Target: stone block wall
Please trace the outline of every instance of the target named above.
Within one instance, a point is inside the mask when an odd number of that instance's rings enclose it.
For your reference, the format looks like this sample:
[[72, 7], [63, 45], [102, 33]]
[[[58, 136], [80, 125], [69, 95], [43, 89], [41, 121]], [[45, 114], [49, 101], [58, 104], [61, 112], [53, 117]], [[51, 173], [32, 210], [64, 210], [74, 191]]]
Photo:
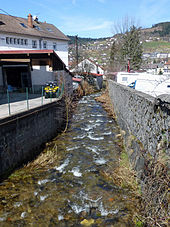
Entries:
[[37, 108], [15, 115], [8, 117], [4, 119], [0, 120], [0, 180], [5, 175], [18, 166], [30, 160], [36, 156], [40, 152], [42, 144], [43, 144], [55, 137], [64, 125], [65, 121], [63, 117], [64, 116], [65, 108], [64, 100], [60, 100], [60, 101], [41, 106]]
[[157, 151], [162, 140], [166, 140], [166, 152], [169, 153], [170, 133], [170, 105], [165, 103], [170, 103], [170, 96], [168, 95], [163, 96], [155, 98], [153, 97], [125, 86], [117, 83], [111, 80], [108, 81], [109, 87], [109, 92], [110, 96], [117, 119], [118, 123], [123, 131], [124, 136], [125, 146], [127, 148], [131, 162], [133, 163], [134, 167], [138, 172], [142, 171], [144, 163], [144, 153], [149, 154], [153, 157], [156, 155]]

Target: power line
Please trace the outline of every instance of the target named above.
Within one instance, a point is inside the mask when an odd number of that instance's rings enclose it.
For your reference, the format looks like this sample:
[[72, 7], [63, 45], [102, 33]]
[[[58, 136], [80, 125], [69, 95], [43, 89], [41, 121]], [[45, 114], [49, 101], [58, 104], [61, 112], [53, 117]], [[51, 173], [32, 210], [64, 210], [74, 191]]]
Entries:
[[22, 21], [17, 18], [18, 17], [13, 16], [4, 10], [2, 9], [0, 9], [0, 11], [1, 11], [8, 15], [9, 16], [13, 17], [14, 19], [22, 23]]

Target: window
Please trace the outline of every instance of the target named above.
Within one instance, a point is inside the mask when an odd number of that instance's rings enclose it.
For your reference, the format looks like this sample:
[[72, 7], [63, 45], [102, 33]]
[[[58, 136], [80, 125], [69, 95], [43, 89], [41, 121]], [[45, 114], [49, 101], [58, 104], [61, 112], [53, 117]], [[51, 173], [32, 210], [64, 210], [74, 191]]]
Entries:
[[28, 40], [26, 39], [24, 39], [24, 45], [28, 45]]
[[170, 85], [167, 85], [167, 88], [170, 88]]
[[10, 37], [6, 37], [6, 44], [22, 45], [28, 45], [28, 40], [27, 39], [23, 39]]
[[20, 23], [20, 24], [22, 27], [27, 28], [27, 27], [24, 23]]
[[53, 49], [56, 50], [57, 48], [57, 47], [56, 43], [53, 43]]
[[127, 81], [127, 77], [122, 77], [122, 81]]
[[6, 37], [6, 44], [9, 44], [9, 37]]
[[0, 25], [4, 25], [6, 24], [2, 21], [0, 21]]
[[37, 48], [37, 41], [36, 40], [32, 40], [32, 48]]
[[45, 40], [43, 43], [43, 48], [46, 49], [47, 47], [47, 42]]
[[13, 38], [10, 38], [10, 44], [13, 44]]
[[52, 32], [54, 31], [50, 28], [45, 28], [48, 30], [46, 31]]
[[42, 29], [38, 26], [34, 26], [37, 30], [41, 31]]

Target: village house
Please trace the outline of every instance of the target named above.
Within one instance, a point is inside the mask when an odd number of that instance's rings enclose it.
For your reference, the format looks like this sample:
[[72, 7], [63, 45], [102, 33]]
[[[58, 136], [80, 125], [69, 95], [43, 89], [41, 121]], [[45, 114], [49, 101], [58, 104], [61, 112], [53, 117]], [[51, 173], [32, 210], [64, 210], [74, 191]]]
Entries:
[[[29, 87], [34, 91], [40, 91], [42, 86], [48, 81], [59, 80], [64, 80], [67, 85], [68, 86], [72, 87], [72, 75], [67, 68], [68, 66], [68, 44], [69, 38], [53, 25], [45, 22], [40, 22], [37, 17], [33, 17], [30, 13], [27, 19], [23, 18], [0, 14], [0, 91], [7, 88], [10, 84], [14, 89]], [[72, 88], [69, 90], [72, 91]]]
[[69, 71], [76, 72], [87, 72], [99, 74], [104, 74], [105, 72], [103, 68], [91, 60], [89, 59], [84, 59], [83, 61], [79, 62], [78, 66], [77, 66]]
[[164, 75], [169, 75], [170, 77], [170, 60], [168, 60], [164, 65]]
[[69, 38], [63, 34], [60, 30], [53, 25], [45, 22], [40, 22], [37, 17], [33, 17], [29, 14], [27, 19], [19, 17], [11, 16], [3, 14], [0, 14], [0, 50], [34, 50], [53, 49], [56, 53], [68, 67], [68, 44]]

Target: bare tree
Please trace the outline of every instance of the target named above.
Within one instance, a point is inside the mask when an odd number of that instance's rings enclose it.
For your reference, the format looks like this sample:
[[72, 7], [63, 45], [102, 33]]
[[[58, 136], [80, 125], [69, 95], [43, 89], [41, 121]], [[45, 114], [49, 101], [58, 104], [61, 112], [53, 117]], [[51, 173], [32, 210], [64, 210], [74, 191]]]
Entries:
[[114, 41], [112, 45], [110, 56], [110, 66], [114, 71], [127, 70], [127, 67], [129, 61], [132, 69], [139, 69], [142, 62], [142, 45], [140, 42], [140, 29], [136, 22], [135, 24], [135, 19], [129, 18], [130, 17], [126, 17], [122, 20], [118, 22], [120, 23], [115, 23], [114, 28], [114, 33], [115, 33], [114, 37]]

